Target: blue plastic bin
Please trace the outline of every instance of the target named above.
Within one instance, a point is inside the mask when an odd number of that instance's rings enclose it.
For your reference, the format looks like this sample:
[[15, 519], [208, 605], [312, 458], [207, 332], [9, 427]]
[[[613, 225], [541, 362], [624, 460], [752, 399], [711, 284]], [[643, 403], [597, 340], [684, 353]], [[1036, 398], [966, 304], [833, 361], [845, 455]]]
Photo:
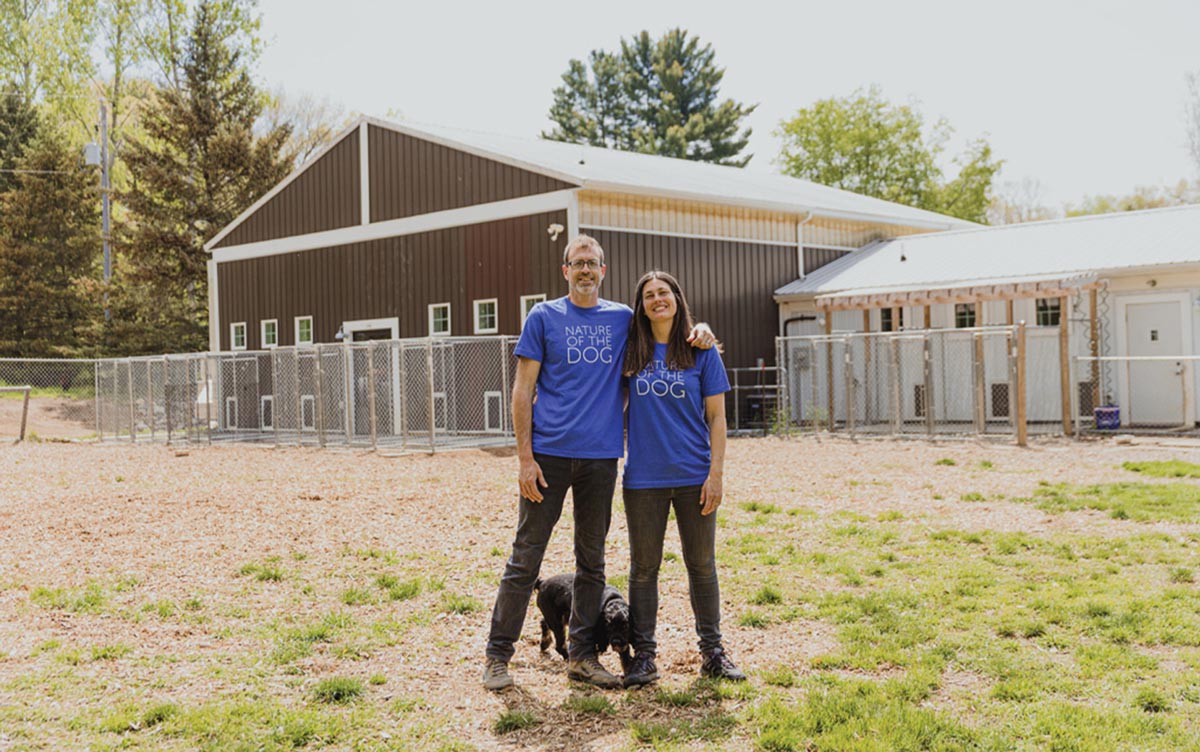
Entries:
[[1119, 406], [1100, 406], [1095, 408], [1094, 407], [1095, 423], [1097, 429], [1106, 430], [1115, 430], [1120, 428], [1120, 419]]

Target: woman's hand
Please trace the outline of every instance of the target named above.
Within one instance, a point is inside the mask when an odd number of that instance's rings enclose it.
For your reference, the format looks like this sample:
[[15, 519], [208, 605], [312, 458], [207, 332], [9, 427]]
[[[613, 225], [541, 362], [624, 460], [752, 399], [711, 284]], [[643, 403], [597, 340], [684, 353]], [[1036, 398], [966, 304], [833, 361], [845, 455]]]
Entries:
[[721, 474], [713, 474], [711, 472], [701, 488], [700, 501], [702, 507], [701, 512], [702, 516], [706, 516], [716, 511], [721, 502], [723, 494], [723, 480]]

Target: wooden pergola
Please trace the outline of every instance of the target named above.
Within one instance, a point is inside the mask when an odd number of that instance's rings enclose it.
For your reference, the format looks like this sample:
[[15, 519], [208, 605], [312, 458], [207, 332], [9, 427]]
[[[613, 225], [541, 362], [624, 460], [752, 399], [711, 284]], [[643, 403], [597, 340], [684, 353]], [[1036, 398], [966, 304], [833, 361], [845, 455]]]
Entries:
[[[1090, 353], [1094, 358], [1099, 357], [1098, 290], [1107, 284], [1092, 274], [1061, 274], [983, 281], [975, 280], [957, 284], [900, 288], [879, 288], [852, 290], [816, 296], [815, 305], [822, 312], [862, 310], [863, 315], [863, 332], [871, 332], [870, 313], [873, 309], [892, 309], [892, 321], [900, 322], [900, 309], [907, 307], [923, 307], [923, 327], [931, 330], [931, 305], [966, 304], [975, 306], [975, 321], [982, 320], [980, 304], [989, 301], [1006, 301], [1006, 325], [1014, 326], [1014, 300], [1056, 298], [1060, 301], [1059, 330], [1059, 355], [1063, 430], [1066, 435], [1072, 435], [1069, 332], [1068, 320], [1069, 300], [1072, 295], [1089, 293], [1089, 339]], [[1022, 386], [1018, 391], [1018, 411], [1019, 425], [1024, 426], [1020, 413], [1024, 413], [1024, 346], [1018, 350], [1018, 373], [1022, 375]], [[1098, 405], [1099, 361], [1093, 359], [1091, 363], [1092, 405]], [[827, 351], [827, 366], [830, 401], [832, 405], [833, 371], [832, 351]], [[832, 336], [832, 317], [825, 315], [825, 336]]]

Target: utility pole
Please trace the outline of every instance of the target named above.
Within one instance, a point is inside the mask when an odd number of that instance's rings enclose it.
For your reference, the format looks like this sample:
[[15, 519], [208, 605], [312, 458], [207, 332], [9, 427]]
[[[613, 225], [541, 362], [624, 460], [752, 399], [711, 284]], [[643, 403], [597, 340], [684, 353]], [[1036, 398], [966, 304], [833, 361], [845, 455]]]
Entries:
[[[102, 236], [103, 256], [103, 276], [106, 286], [110, 282], [111, 274], [110, 225], [111, 218], [110, 195], [110, 167], [107, 110], [106, 104], [102, 99], [100, 103], [100, 137], [101, 165]], [[108, 304], [108, 293], [106, 288], [104, 304], [106, 322], [111, 320], [111, 314]]]

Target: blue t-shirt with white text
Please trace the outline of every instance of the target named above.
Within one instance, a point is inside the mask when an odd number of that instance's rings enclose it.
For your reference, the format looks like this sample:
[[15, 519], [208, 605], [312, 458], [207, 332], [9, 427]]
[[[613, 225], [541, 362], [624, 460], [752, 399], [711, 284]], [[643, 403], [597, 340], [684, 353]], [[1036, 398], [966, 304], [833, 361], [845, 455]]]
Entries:
[[656, 344], [652, 360], [640, 373], [628, 378], [629, 399], [628, 416], [628, 452], [624, 472], [624, 487], [635, 489], [684, 487], [703, 484], [708, 476], [711, 460], [708, 423], [705, 418], [704, 398], [729, 391], [730, 387], [721, 356], [716, 349], [694, 351], [696, 364], [690, 369], [674, 370], [667, 368], [666, 344]]
[[537, 304], [529, 314], [514, 353], [541, 363], [537, 384], [537, 398], [533, 408], [532, 448], [535, 453], [561, 457], [588, 459], [620, 458], [624, 454], [623, 405], [621, 370], [632, 311], [628, 306], [601, 299], [596, 307], [580, 308], [565, 297]]

